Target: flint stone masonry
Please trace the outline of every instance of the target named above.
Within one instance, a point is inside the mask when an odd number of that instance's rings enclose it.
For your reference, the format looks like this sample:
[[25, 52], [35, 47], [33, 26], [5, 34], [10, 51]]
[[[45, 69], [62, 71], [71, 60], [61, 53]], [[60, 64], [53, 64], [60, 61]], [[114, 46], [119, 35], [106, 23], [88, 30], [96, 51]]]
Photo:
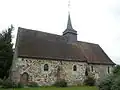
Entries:
[[[85, 76], [86, 66], [88, 69], [88, 75], [93, 76], [96, 80], [97, 82], [100, 79], [104, 78], [105, 76], [111, 73], [113, 68], [113, 66], [111, 65], [102, 65], [88, 64], [85, 62], [81, 62], [65, 61], [60, 61], [39, 59], [23, 58], [18, 58], [16, 61], [15, 68], [16, 66], [16, 70], [13, 76], [14, 76], [12, 80], [16, 82], [20, 82], [21, 81], [23, 77], [21, 76], [25, 73], [29, 74], [28, 75], [28, 82], [36, 82], [41, 86], [48, 85], [48, 86], [52, 85], [59, 79], [65, 79], [67, 81], [68, 85], [78, 85], [83, 84], [84, 80], [87, 77]], [[44, 65], [47, 64], [48, 64], [48, 71], [44, 71]], [[77, 69], [77, 71], [73, 71], [73, 66], [76, 65]], [[58, 69], [60, 66], [60, 70], [58, 73]], [[108, 66], [109, 68], [109, 73], [108, 72]], [[93, 66], [93, 72], [92, 70], [91, 66], [92, 68]]]
[[[32, 82], [36, 82], [40, 85], [50, 85], [54, 84], [57, 79], [57, 71], [59, 65], [62, 69], [60, 71], [60, 77], [61, 79], [65, 79], [68, 83], [68, 85], [76, 85], [81, 83], [82, 84], [85, 78], [85, 72], [86, 66], [87, 64], [83, 62], [76, 62], [66, 61], [62, 61], [46, 60], [35, 59], [23, 58], [18, 58], [18, 62], [16, 62], [16, 67], [20, 69], [18, 70], [20, 75], [21, 75], [25, 72], [28, 73], [29, 77], [29, 80], [27, 81]], [[47, 64], [48, 64], [49, 68], [48, 71], [44, 71], [44, 65]], [[76, 65], [77, 67], [77, 71], [73, 71], [73, 66]]]
[[[105, 77], [107, 75], [111, 73], [112, 73], [113, 67], [112, 65], [99, 65], [89, 64], [90, 72], [90, 74], [94, 76], [95, 79], [101, 79]], [[91, 66], [93, 66], [93, 72], [91, 67]], [[109, 68], [109, 73], [108, 70], [108, 66]]]

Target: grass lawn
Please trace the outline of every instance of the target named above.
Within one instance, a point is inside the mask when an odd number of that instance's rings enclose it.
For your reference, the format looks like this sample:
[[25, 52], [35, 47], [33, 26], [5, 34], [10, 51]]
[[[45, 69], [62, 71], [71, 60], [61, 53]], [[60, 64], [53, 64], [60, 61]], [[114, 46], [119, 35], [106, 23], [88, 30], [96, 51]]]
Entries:
[[78, 87], [67, 87], [63, 88], [51, 87], [45, 87], [31, 88], [24, 88], [10, 89], [0, 89], [1, 90], [99, 90], [95, 87], [91, 87], [85, 86], [82, 86]]

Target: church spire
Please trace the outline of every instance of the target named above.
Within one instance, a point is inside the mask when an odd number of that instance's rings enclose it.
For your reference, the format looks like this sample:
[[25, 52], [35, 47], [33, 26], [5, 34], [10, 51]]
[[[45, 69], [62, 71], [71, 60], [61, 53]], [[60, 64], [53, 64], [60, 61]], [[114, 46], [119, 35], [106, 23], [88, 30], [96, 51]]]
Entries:
[[67, 29], [72, 30], [73, 29], [72, 26], [70, 15], [70, 14], [69, 12], [68, 18]]
[[71, 29], [69, 30], [73, 29], [72, 26], [70, 15], [70, 5], [71, 7], [70, 3], [71, 5], [70, 0], [68, 2], [68, 18], [67, 29]]
[[67, 27], [65, 31], [63, 32], [63, 36], [66, 37], [67, 37], [67, 43], [71, 44], [72, 43], [76, 42], [77, 40], [77, 31], [73, 29], [70, 16], [70, 0], [69, 0], [68, 5], [68, 18]]

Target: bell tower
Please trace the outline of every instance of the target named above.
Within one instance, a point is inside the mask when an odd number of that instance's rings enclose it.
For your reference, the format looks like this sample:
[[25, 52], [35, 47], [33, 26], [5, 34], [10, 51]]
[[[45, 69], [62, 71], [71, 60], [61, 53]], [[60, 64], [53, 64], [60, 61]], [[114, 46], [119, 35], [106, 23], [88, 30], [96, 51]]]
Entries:
[[[73, 43], [77, 41], [77, 31], [73, 29], [70, 16], [70, 10], [68, 12], [68, 18], [67, 27], [65, 31], [63, 32], [63, 36], [67, 37], [68, 41], [68, 43]], [[70, 9], [70, 0], [69, 0], [68, 7]]]

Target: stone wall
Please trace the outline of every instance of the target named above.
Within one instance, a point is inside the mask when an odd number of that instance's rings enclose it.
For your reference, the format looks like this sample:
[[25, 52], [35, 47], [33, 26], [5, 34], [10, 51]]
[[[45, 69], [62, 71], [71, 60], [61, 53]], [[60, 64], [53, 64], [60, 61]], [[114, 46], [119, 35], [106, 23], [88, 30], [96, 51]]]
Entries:
[[[54, 84], [54, 83], [58, 78], [58, 75], [59, 77], [59, 78], [64, 79], [68, 82], [68, 85], [74, 85], [78, 84], [83, 83], [85, 76], [85, 69], [87, 64], [83, 62], [77, 62], [67, 61], [63, 61], [47, 60], [36, 59], [22, 58], [18, 58], [17, 62], [16, 63], [16, 68], [19, 68], [18, 72], [20, 75], [20, 76], [25, 72], [27, 72], [29, 76], [28, 81], [31, 82], [31, 81], [36, 82], [40, 85], [50, 85]], [[48, 71], [44, 71], [44, 65], [47, 64], [48, 64], [49, 67]], [[59, 76], [58, 74], [58, 66], [61, 67], [60, 71], [60, 75]], [[77, 69], [76, 71], [73, 71], [73, 66], [76, 65]], [[19, 80], [17, 81], [20, 81], [20, 77]]]
[[[107, 75], [111, 73], [112, 73], [113, 67], [112, 65], [101, 65], [89, 64], [90, 74], [92, 74], [95, 78], [96, 79], [101, 79], [105, 77]], [[93, 71], [92, 69], [93, 66]], [[108, 69], [109, 69], [109, 70], [108, 71]]]
[[[64, 61], [47, 60], [39, 59], [22, 58], [18, 58], [16, 61], [15, 65], [16, 67], [17, 73], [14, 73], [13, 76], [13, 81], [17, 81], [17, 82], [21, 81], [28, 82], [36, 82], [40, 85], [51, 85], [55, 83], [58, 79], [65, 79], [68, 83], [68, 85], [74, 85], [83, 84], [84, 79], [86, 78], [85, 74], [86, 68], [87, 66], [88, 74], [94, 76], [96, 80], [97, 79], [104, 78], [106, 74], [107, 75], [110, 74], [112, 71], [113, 67], [110, 65], [101, 65], [89, 64], [88, 66], [88, 64], [84, 62], [80, 62]], [[24, 73], [28, 73], [28, 81], [25, 81], [20, 78], [25, 78], [23, 77], [22, 77]], [[44, 71], [44, 65], [47, 64], [48, 64], [48, 71]], [[76, 71], [73, 70], [73, 66], [76, 65], [77, 69]], [[108, 70], [108, 66], [109, 68], [109, 73]], [[93, 67], [93, 71], [92, 69]]]

